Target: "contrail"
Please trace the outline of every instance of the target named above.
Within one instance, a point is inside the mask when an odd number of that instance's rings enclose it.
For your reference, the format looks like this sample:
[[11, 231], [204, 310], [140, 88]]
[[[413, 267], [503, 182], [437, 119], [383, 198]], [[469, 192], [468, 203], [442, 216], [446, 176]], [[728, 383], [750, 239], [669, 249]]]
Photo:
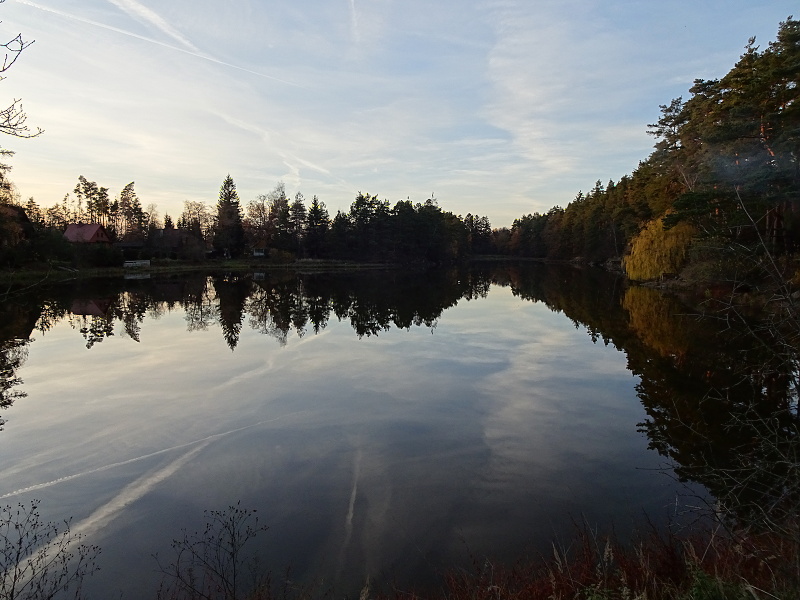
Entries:
[[139, 20], [142, 20], [155, 27], [167, 35], [193, 51], [199, 53], [201, 51], [195, 46], [184, 36], [174, 28], [158, 14], [135, 0], [109, 0], [110, 3], [116, 6], [129, 15]]
[[360, 36], [359, 32], [358, 19], [355, 4], [355, 0], [349, 0], [351, 17], [351, 25], [354, 39], [357, 43], [360, 42]]
[[211, 440], [206, 440], [174, 460], [164, 467], [151, 474], [142, 477], [126, 486], [113, 498], [98, 508], [88, 517], [71, 528], [71, 533], [75, 535], [82, 535], [89, 534], [91, 529], [101, 526], [111, 521], [117, 513], [146, 494], [158, 484], [169, 478], [211, 443]]
[[348, 511], [345, 518], [345, 536], [340, 551], [337, 569], [337, 578], [343, 569], [346, 553], [352, 536], [355, 505], [357, 497], [358, 484], [360, 476], [362, 457], [362, 450], [360, 445], [354, 458], [353, 481], [350, 498], [348, 506]]
[[[92, 528], [97, 528], [111, 521], [117, 513], [130, 504], [143, 496], [156, 485], [172, 475], [210, 443], [206, 442], [187, 452], [156, 472], [141, 478], [127, 486], [111, 500], [97, 509], [88, 517], [73, 527], [66, 530], [73, 536], [79, 537], [92, 533]], [[40, 551], [49, 554], [48, 548], [52, 549], [53, 556], [57, 551], [58, 543], [62, 538], [56, 537], [39, 548], [20, 563], [22, 576], [20, 583], [26, 586], [37, 570], [33, 566]]]
[[155, 39], [144, 36], [99, 22], [77, 16], [54, 9], [40, 5], [29, 0], [13, 0], [16, 2], [46, 12], [79, 22], [104, 29], [143, 41], [147, 42], [196, 57], [219, 65], [228, 67], [260, 77], [296, 87], [305, 88], [303, 85], [255, 71], [236, 65], [222, 61], [210, 56], [195, 51], [165, 43]]
[[166, 453], [200, 444], [204, 445], [216, 439], [267, 423], [273, 422], [289, 416], [294, 416], [303, 413], [307, 411], [300, 411], [272, 419], [262, 421], [224, 432], [213, 434], [200, 439], [163, 449], [150, 453], [114, 463], [105, 465], [88, 470], [30, 486], [13, 491], [0, 496], [0, 500], [18, 495], [43, 489], [78, 478], [107, 470], [139, 461]]

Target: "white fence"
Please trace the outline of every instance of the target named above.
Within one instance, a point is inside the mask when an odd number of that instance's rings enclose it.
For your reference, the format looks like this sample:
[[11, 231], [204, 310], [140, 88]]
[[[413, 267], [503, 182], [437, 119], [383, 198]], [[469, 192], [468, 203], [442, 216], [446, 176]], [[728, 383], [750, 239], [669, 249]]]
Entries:
[[133, 260], [131, 261], [125, 261], [123, 265], [125, 269], [126, 268], [145, 268], [150, 267], [151, 260]]

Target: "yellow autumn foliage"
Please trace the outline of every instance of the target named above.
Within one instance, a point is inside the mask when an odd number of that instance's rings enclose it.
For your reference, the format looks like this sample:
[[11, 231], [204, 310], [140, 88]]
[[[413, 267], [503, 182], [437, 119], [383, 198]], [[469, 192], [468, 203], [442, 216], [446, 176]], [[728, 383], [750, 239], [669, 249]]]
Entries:
[[690, 244], [696, 233], [696, 229], [688, 223], [683, 222], [665, 231], [663, 227], [663, 216], [649, 222], [637, 235], [632, 241], [630, 254], [623, 260], [623, 267], [629, 279], [640, 281], [658, 278], [667, 273], [677, 273], [685, 262]]
[[635, 286], [627, 289], [624, 296], [622, 305], [629, 315], [631, 329], [643, 343], [665, 358], [670, 357], [681, 362], [688, 351], [693, 334], [686, 320], [678, 314], [678, 307], [674, 301], [657, 290]]

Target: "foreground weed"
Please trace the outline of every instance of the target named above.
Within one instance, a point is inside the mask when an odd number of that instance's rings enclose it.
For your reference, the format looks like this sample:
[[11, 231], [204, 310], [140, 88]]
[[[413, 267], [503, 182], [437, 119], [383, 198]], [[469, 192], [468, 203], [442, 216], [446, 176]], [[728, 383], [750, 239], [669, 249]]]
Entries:
[[8, 505], [0, 508], [0, 597], [4, 600], [52, 600], [60, 598], [83, 598], [82, 588], [84, 579], [98, 570], [96, 560], [100, 552], [99, 547], [83, 544], [81, 536], [70, 533], [69, 521], [57, 523], [43, 521], [38, 511], [39, 501], [33, 500], [29, 505], [19, 504], [15, 507]]

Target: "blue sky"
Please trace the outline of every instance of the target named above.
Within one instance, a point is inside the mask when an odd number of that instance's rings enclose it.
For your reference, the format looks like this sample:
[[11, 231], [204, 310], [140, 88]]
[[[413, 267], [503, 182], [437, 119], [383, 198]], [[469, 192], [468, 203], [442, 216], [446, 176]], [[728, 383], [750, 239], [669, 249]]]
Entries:
[[796, 12], [796, 1], [579, 0], [229, 0], [223, 3], [200, 0], [9, 0], [0, 5], [0, 33], [5, 41], [20, 32], [34, 41], [0, 85], [0, 104], [21, 97], [31, 125], [46, 129], [42, 136], [28, 141], [5, 137], [0, 145], [16, 151], [11, 176], [24, 200], [32, 195], [41, 206], [53, 205], [73, 189], [80, 174], [108, 188], [114, 197], [132, 180], [144, 206], [155, 202], [161, 214], [179, 215], [185, 199], [216, 204], [220, 183], [229, 172], [235, 180], [243, 205], [283, 181], [289, 194], [318, 195], [331, 211], [346, 210], [359, 190], [390, 200], [423, 201], [433, 193], [446, 211], [487, 215], [495, 227], [509, 226], [517, 216], [566, 204], [580, 191], [630, 172], [649, 154], [653, 141], [644, 131], [659, 115], [658, 105], [687, 94], [694, 79], [724, 76], [740, 56], [750, 35], [763, 47], [775, 37], [779, 22]]

